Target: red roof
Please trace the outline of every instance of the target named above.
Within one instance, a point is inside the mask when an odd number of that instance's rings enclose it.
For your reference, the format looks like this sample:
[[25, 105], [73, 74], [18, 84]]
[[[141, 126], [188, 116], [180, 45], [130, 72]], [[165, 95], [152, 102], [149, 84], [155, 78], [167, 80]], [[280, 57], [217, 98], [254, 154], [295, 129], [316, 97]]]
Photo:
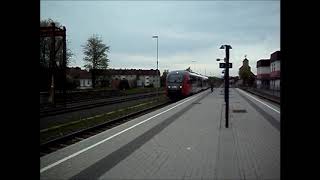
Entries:
[[89, 73], [89, 72], [85, 70], [81, 70], [81, 68], [77, 67], [73, 68], [73, 67], [71, 68], [67, 68], [67, 75], [68, 75], [76, 79], [91, 79], [91, 73]]

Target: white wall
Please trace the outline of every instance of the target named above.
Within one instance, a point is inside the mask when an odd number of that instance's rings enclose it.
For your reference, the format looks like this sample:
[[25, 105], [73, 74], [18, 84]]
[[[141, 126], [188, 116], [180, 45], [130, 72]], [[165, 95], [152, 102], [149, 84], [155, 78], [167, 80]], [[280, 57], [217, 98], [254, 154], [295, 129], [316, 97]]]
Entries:
[[80, 79], [80, 88], [91, 88], [92, 86], [92, 80], [90, 79]]
[[257, 89], [258, 87], [259, 89], [261, 85], [261, 81], [260, 80], [256, 80]]
[[148, 76], [144, 76], [144, 84], [145, 86], [149, 86], [150, 84], [150, 77]]
[[275, 88], [276, 90], [280, 90], [280, 80], [275, 80]]
[[137, 84], [138, 87], [142, 86], [146, 86], [152, 84], [155, 86], [153, 87], [160, 87], [160, 76], [146, 75], [140, 75], [138, 79], [137, 79], [137, 75], [114, 75], [113, 74], [112, 79], [117, 79], [119, 80], [126, 79], [130, 81], [131, 80], [137, 80]]
[[149, 76], [149, 81], [151, 85], [151, 82], [154, 86], [155, 87], [160, 87], [160, 77], [158, 76], [151, 75], [153, 76]]
[[270, 66], [271, 72], [276, 71], [280, 71], [280, 61], [275, 61], [271, 63]]
[[279, 90], [280, 90], [280, 79], [276, 79], [278, 80], [271, 80], [270, 83], [270, 89]]
[[270, 72], [270, 66], [266, 66], [268, 67], [258, 67], [257, 70], [257, 75], [262, 74], [269, 74]]

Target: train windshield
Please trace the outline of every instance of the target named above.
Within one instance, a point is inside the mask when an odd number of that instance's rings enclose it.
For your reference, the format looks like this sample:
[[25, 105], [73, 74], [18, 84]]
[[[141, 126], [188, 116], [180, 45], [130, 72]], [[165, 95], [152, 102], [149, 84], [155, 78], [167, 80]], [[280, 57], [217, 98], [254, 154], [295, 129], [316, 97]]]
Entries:
[[168, 82], [171, 83], [181, 83], [183, 80], [183, 74], [172, 74], [168, 76]]

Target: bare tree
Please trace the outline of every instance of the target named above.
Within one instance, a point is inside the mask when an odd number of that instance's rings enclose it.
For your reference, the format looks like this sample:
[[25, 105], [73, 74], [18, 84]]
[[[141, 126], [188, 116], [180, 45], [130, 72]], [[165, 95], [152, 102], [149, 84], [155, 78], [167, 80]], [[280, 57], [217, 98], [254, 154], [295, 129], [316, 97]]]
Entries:
[[[51, 37], [40, 37], [40, 65], [47, 67], [48, 67], [49, 64], [50, 54]], [[55, 52], [56, 62], [59, 62], [59, 64], [62, 64], [63, 56], [62, 57], [63, 51], [63, 41], [62, 37], [55, 37]], [[61, 28], [62, 28], [62, 25], [58, 22], [55, 21], [51, 19], [47, 19], [43, 20], [40, 20], [40, 27], [50, 27], [52, 22], [55, 23], [55, 26]], [[68, 48], [67, 47], [66, 56], [66, 65], [68, 66], [70, 63], [71, 59], [73, 55], [72, 51]], [[71, 43], [68, 40], [67, 39], [67, 44]]]
[[85, 54], [84, 61], [87, 63], [83, 66], [87, 69], [91, 71], [92, 75], [92, 81], [93, 89], [96, 85], [96, 70], [99, 69], [105, 69], [109, 66], [109, 61], [107, 53], [109, 52], [110, 48], [110, 47], [103, 43], [102, 39], [97, 35], [93, 35], [88, 39], [86, 44], [84, 46], [83, 44], [84, 56]]

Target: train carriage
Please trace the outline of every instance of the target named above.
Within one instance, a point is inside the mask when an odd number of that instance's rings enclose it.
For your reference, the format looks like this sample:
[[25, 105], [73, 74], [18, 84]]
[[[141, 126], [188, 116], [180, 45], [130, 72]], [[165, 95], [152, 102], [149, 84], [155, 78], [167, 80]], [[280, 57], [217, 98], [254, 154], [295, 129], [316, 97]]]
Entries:
[[208, 77], [195, 73], [184, 70], [175, 70], [177, 71], [172, 71], [168, 73], [166, 80], [166, 94], [169, 98], [173, 98], [186, 97], [190, 95], [194, 94], [209, 88], [208, 79]]

